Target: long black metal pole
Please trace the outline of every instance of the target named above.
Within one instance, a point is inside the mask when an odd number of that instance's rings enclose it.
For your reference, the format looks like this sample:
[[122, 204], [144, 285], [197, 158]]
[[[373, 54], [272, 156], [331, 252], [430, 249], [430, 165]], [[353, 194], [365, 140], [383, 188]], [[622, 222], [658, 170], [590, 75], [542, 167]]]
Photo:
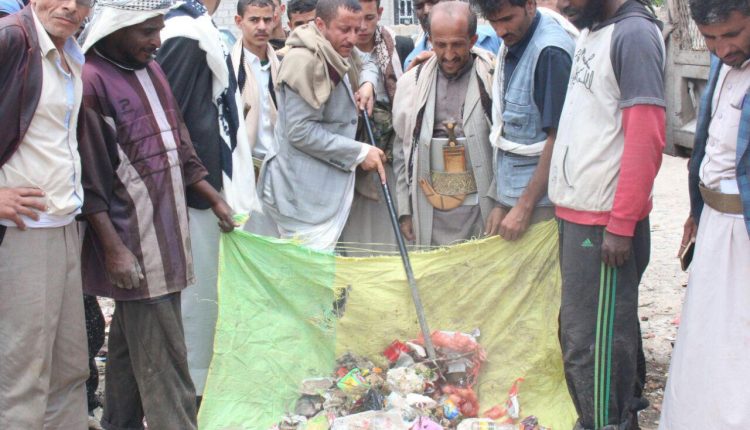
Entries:
[[[423, 335], [425, 348], [429, 359], [435, 360], [436, 356], [433, 344], [431, 338], [431, 333], [425, 315], [424, 309], [421, 300], [405, 243], [399, 227], [399, 223], [388, 184], [381, 181], [381, 187], [388, 209], [392, 225], [407, 278], [422, 334]], [[368, 113], [364, 110], [364, 120], [368, 137], [372, 146], [377, 146], [373, 133]]]

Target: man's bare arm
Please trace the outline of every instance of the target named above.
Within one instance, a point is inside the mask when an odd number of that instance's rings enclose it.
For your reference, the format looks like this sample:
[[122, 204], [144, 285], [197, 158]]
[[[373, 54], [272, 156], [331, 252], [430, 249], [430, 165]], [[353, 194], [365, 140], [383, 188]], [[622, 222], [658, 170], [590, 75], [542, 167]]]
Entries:
[[549, 129], [548, 136], [540, 160], [528, 185], [522, 194], [517, 203], [507, 214], [503, 219], [498, 233], [504, 238], [512, 241], [520, 239], [528, 228], [535, 208], [537, 203], [547, 192], [551, 159], [552, 154], [556, 137], [556, 129]]

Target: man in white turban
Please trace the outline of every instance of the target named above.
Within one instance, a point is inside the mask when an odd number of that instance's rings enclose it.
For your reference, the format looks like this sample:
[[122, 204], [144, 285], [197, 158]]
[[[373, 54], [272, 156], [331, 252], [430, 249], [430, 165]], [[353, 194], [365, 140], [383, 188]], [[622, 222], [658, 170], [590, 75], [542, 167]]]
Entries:
[[80, 135], [84, 196], [82, 215], [86, 221], [82, 261], [84, 290], [87, 294], [115, 298], [115, 310], [110, 331], [102, 426], [106, 429], [142, 429], [144, 416], [150, 428], [184, 430], [196, 429], [195, 389], [189, 373], [181, 312], [181, 291], [195, 282], [185, 189], [208, 201], [221, 230], [233, 230], [232, 209], [206, 179], [208, 173], [195, 152], [177, 103], [164, 73], [154, 57], [160, 45], [165, 13], [171, 5], [169, 0], [103, 1], [98, 3], [84, 38], [83, 48], [87, 53], [83, 74], [83, 108]]

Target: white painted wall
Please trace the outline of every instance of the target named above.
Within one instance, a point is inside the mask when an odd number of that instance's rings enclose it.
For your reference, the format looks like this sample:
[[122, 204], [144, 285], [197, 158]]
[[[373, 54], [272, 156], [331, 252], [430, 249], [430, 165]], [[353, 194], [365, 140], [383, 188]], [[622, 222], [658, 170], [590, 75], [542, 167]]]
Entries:
[[229, 29], [238, 37], [240, 36], [240, 32], [236, 25], [235, 26], [234, 18], [236, 14], [237, 0], [222, 0], [219, 7], [212, 17], [218, 27], [224, 27]]

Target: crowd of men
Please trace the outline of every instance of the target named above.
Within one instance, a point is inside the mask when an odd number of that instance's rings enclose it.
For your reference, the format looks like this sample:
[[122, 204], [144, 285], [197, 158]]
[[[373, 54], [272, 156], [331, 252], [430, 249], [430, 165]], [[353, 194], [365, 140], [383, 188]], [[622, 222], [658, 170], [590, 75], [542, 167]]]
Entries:
[[[665, 49], [660, 26], [647, 0], [559, 0], [549, 8], [537, 7], [537, 0], [413, 1], [421, 30], [412, 40], [378, 23], [383, 11], [379, 0], [239, 0], [235, 21], [243, 36], [228, 47], [211, 18], [220, 0], [30, 0], [1, 0], [0, 9], [0, 103], [0, 413], [1, 429], [144, 429], [194, 429], [212, 353], [220, 235], [241, 227], [253, 233], [291, 239], [321, 251], [381, 253], [395, 243], [380, 182], [393, 189], [401, 234], [416, 247], [439, 247], [494, 234], [518, 242], [533, 224], [558, 219], [559, 249], [562, 289], [559, 330], [566, 381], [579, 418], [574, 429], [638, 429], [638, 412], [649, 405], [643, 396], [645, 369], [638, 316], [638, 286], [649, 260], [651, 194], [665, 142]], [[660, 430], [750, 427], [750, 333], [750, 69], [750, 4], [745, 0], [690, 0], [691, 13], [713, 56], [707, 90], [703, 94], [689, 173], [691, 209], [680, 251], [695, 246], [686, 302], [666, 388]], [[109, 334], [102, 423], [90, 418], [98, 406], [95, 356], [104, 341], [104, 322], [95, 297], [113, 297], [115, 308]], [[376, 142], [367, 140], [361, 111], [368, 112]], [[235, 214], [251, 214], [244, 226]], [[290, 34], [280, 24], [286, 12]]]

